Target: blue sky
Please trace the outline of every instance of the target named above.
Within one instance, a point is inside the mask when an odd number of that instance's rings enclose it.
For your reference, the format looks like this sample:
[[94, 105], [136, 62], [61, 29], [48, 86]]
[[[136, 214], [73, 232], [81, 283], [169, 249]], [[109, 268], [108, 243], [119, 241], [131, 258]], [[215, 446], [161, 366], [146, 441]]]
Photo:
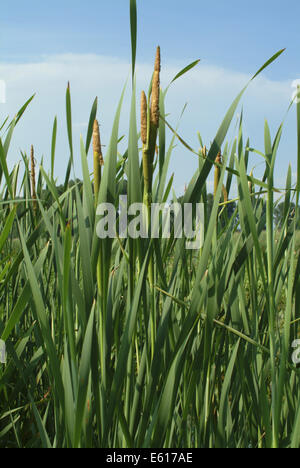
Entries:
[[[300, 32], [299, 27], [300, 3], [296, 0], [253, 0], [248, 2], [237, 0], [213, 0], [209, 2], [198, 0], [137, 0], [139, 12], [139, 38], [138, 59], [143, 60], [152, 60], [154, 45], [159, 42], [166, 57], [171, 60], [201, 58], [207, 62], [247, 73], [252, 71], [275, 51], [284, 47], [288, 48], [288, 52], [279, 65], [273, 67], [265, 73], [270, 77], [279, 78], [294, 77], [299, 71], [299, 50]], [[1, 7], [0, 32], [0, 50], [2, 59], [9, 60], [19, 59], [24, 61], [37, 58], [47, 54], [70, 53], [91, 53], [113, 56], [128, 59], [130, 52], [130, 40], [128, 32], [128, 0], [53, 0], [49, 3], [38, 0], [14, 0], [13, 5], [6, 1]]]
[[[269, 121], [273, 136], [284, 116], [292, 94], [292, 82], [300, 77], [300, 29], [298, 25], [300, 14], [300, 2], [293, 0], [284, 2], [277, 0], [253, 0], [249, 2], [233, 0], [212, 0], [208, 2], [193, 0], [138, 0], [138, 49], [137, 56], [138, 90], [148, 87], [156, 44], [160, 44], [162, 52], [162, 82], [163, 86], [183, 66], [198, 58], [202, 60], [197, 69], [172, 87], [167, 98], [167, 109], [170, 113], [170, 121], [175, 124], [186, 101], [188, 106], [181, 123], [181, 133], [195, 148], [197, 144], [196, 134], [198, 129], [207, 145], [214, 136], [229, 105], [252, 74], [279, 49], [286, 48], [286, 52], [250, 87], [243, 102], [245, 119], [244, 131], [256, 148], [263, 150], [263, 127], [265, 118]], [[71, 80], [75, 144], [80, 133], [85, 133], [90, 108], [95, 95], [99, 96], [103, 141], [108, 141], [114, 113], [121, 90], [130, 71], [129, 0], [85, 0], [65, 0], [46, 2], [38, 0], [16, 0], [12, 3], [6, 2], [1, 6], [0, 29], [0, 78], [7, 83], [7, 103], [0, 105], [0, 120], [8, 113], [13, 115], [32, 92], [38, 92], [35, 100], [16, 132], [17, 141], [12, 148], [9, 161], [12, 165], [20, 159], [19, 148], [28, 150], [30, 144], [34, 142], [39, 156], [44, 155], [45, 165], [49, 159], [52, 121], [57, 114], [59, 122], [57, 174], [63, 173], [67, 152], [64, 113], [64, 97], [66, 81]], [[277, 184], [283, 187], [288, 161], [296, 173], [296, 140], [295, 111], [294, 106], [287, 119], [276, 170]], [[196, 166], [195, 158], [177, 147], [170, 169], [176, 171], [175, 189], [179, 193], [192, 176]], [[124, 113], [120, 131], [126, 134], [129, 96], [124, 105]], [[261, 161], [253, 156], [253, 166]], [[230, 137], [235, 136], [232, 128]]]

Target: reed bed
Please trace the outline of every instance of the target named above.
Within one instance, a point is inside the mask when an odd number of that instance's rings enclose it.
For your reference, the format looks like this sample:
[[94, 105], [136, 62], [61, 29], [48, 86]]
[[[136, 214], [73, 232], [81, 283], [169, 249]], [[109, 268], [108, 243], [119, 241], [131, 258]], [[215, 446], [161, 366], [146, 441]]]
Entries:
[[[133, 76], [127, 150], [119, 155], [119, 124], [123, 94], [117, 109], [107, 152], [102, 156], [96, 99], [92, 107], [86, 139], [80, 141], [83, 182], [69, 183], [74, 159], [70, 85], [66, 92], [66, 114], [70, 155], [62, 194], [58, 191], [54, 173], [57, 121], [53, 125], [50, 172], [32, 155], [22, 154], [24, 175], [20, 176], [19, 165], [10, 170], [7, 161], [14, 130], [31, 100], [24, 105], [11, 123], [1, 129], [0, 152], [1, 203], [0, 208], [0, 338], [6, 342], [8, 364], [0, 365], [0, 447], [88, 448], [93, 447], [125, 448], [152, 447], [178, 448], [223, 447], [257, 448], [300, 447], [300, 369], [292, 360], [293, 342], [299, 335], [300, 279], [299, 235], [298, 231], [300, 180], [300, 104], [297, 104], [298, 163], [296, 187], [292, 183], [292, 167], [287, 167], [286, 189], [280, 191], [285, 204], [283, 225], [277, 229], [273, 220], [275, 202], [274, 169], [283, 125], [272, 140], [269, 127], [265, 124], [265, 175], [260, 181], [250, 171], [250, 144], [243, 139], [242, 122], [236, 140], [226, 142], [226, 134], [247, 85], [231, 105], [210, 147], [202, 142], [200, 151], [193, 150], [166, 117], [165, 100], [168, 89], [160, 89], [160, 51], [158, 47], [148, 95], [143, 92], [141, 99], [141, 119], [137, 118], [135, 81], [136, 39], [136, 4], [130, 0]], [[99, 215], [96, 210], [98, 203], [110, 202], [118, 209], [119, 197], [126, 190], [128, 202], [164, 203], [172, 198], [172, 177], [168, 180], [168, 170], [175, 139], [187, 150], [187, 158], [198, 158], [199, 166], [179, 203], [205, 203], [204, 244], [199, 251], [185, 249], [185, 239], [117, 238], [99, 239], [96, 230]], [[207, 178], [215, 170], [214, 201], [209, 215], [207, 202]], [[231, 217], [225, 208], [230, 205], [233, 181], [237, 184], [239, 194]], [[172, 84], [196, 65], [197, 61], [176, 74]], [[281, 50], [264, 64], [252, 79], [281, 55]], [[89, 159], [91, 151], [94, 174], [90, 176]], [[294, 201], [296, 207], [292, 221], [289, 212]], [[166, 130], [172, 137], [167, 146]]]

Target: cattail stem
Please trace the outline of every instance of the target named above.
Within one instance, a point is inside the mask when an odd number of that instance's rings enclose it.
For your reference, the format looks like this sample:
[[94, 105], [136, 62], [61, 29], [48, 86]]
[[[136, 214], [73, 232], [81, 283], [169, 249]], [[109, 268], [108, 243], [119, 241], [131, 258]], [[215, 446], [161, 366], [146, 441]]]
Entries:
[[36, 216], [37, 210], [37, 202], [36, 187], [35, 168], [34, 149], [33, 144], [31, 147], [31, 192], [31, 194], [33, 202], [33, 208], [34, 216]]

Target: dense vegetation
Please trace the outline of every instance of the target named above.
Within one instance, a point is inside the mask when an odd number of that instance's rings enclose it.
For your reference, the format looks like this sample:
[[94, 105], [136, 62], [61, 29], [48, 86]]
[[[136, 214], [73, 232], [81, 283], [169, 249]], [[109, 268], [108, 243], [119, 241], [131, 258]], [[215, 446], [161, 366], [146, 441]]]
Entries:
[[[249, 141], [244, 141], [241, 120], [237, 138], [231, 143], [226, 141], [226, 134], [246, 87], [231, 105], [210, 147], [206, 147], [199, 135], [200, 150], [193, 150], [168, 120], [164, 106], [167, 89], [161, 90], [159, 84], [159, 48], [148, 94], [141, 97], [141, 128], [137, 118], [135, 85], [136, 19], [135, 1], [131, 0], [132, 70], [132, 99], [126, 152], [120, 155], [118, 127], [123, 95], [120, 100], [112, 130], [110, 144], [103, 161], [97, 121], [97, 100], [93, 103], [86, 139], [81, 141], [82, 182], [71, 175], [74, 159], [70, 85], [66, 92], [66, 111], [70, 156], [64, 182], [58, 189], [55, 171], [57, 120], [53, 127], [50, 170], [36, 163], [33, 147], [31, 155], [21, 154], [24, 173], [20, 176], [21, 163], [9, 170], [7, 160], [14, 129], [30, 104], [30, 99], [10, 123], [6, 119], [1, 128], [0, 159], [1, 202], [0, 207], [0, 337], [7, 345], [7, 365], [0, 364], [0, 447], [300, 447], [300, 370], [292, 360], [292, 343], [298, 337], [300, 296], [299, 218], [300, 172], [300, 103], [290, 109], [297, 108], [298, 154], [297, 186], [292, 185], [292, 167], [287, 168], [286, 189], [279, 191], [274, 185], [274, 166], [283, 128], [281, 124], [273, 140], [266, 122], [264, 151], [265, 173], [260, 181], [250, 172], [251, 153]], [[156, 239], [99, 239], [96, 233], [98, 203], [109, 202], [118, 207], [119, 194], [127, 193], [129, 203], [144, 201], [148, 209], [151, 202], [165, 203], [172, 198], [172, 177], [168, 180], [168, 167], [176, 139], [193, 158], [198, 157], [199, 167], [179, 203], [205, 203], [204, 244], [200, 250], [186, 250], [184, 238]], [[207, 194], [207, 178], [212, 170], [215, 174], [215, 194]], [[195, 62], [176, 75], [172, 85], [194, 66]], [[280, 56], [281, 50], [269, 60], [253, 78]], [[238, 185], [238, 197], [230, 198], [233, 181]], [[93, 176], [88, 165], [93, 138]], [[167, 146], [166, 131], [172, 139]]]

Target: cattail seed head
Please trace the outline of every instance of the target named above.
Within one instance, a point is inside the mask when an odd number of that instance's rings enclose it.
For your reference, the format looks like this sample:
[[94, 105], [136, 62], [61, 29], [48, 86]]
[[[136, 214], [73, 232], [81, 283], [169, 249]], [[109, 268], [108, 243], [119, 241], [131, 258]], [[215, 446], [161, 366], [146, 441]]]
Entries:
[[143, 145], [146, 145], [147, 143], [147, 100], [146, 95], [144, 91], [142, 91], [141, 96], [141, 138]]
[[104, 163], [101, 146], [100, 132], [99, 128], [99, 124], [97, 120], [95, 119], [93, 127], [93, 151], [95, 155], [95, 152], [98, 156], [99, 162], [100, 165], [104, 165]]
[[214, 196], [216, 196], [216, 194], [218, 187], [220, 179], [221, 170], [219, 166], [217, 166], [222, 164], [222, 159], [221, 152], [219, 152], [217, 156], [215, 161], [217, 165], [215, 167], [214, 184]]
[[146, 206], [150, 207], [151, 201], [153, 170], [153, 165], [156, 149], [156, 142], [159, 124], [159, 117], [160, 113], [159, 110], [160, 88], [160, 49], [158, 46], [156, 54], [152, 83], [152, 87], [150, 109], [150, 122], [147, 121], [147, 136], [145, 136], [145, 108], [147, 112], [145, 105], [145, 96], [142, 97], [142, 136], [143, 144], [146, 140], [146, 144], [143, 148], [143, 161], [144, 183], [144, 198]]
[[99, 138], [99, 124], [97, 120], [95, 118], [93, 126], [93, 148], [94, 152], [98, 152], [98, 154], [101, 150], [101, 148]]
[[160, 47], [157, 47], [156, 57], [155, 62], [153, 78], [152, 87], [151, 106], [151, 110], [150, 114], [151, 118], [151, 124], [156, 128], [158, 128], [159, 122], [159, 107], [160, 85], [160, 70], [161, 66], [160, 55]]
[[93, 126], [93, 151], [99, 154], [101, 150], [100, 139], [99, 125], [97, 120], [95, 118]]
[[217, 155], [216, 159], [216, 163], [220, 165], [221, 163], [222, 165], [222, 158], [221, 153], [220, 151]]
[[104, 163], [102, 154], [101, 145], [99, 126], [99, 122], [95, 119], [93, 127], [93, 149], [94, 171], [94, 185], [95, 201], [96, 205], [98, 201], [98, 196], [100, 188], [101, 180], [101, 167]]
[[160, 50], [160, 46], [157, 47], [155, 62], [154, 70], [160, 72], [161, 70], [161, 59]]

